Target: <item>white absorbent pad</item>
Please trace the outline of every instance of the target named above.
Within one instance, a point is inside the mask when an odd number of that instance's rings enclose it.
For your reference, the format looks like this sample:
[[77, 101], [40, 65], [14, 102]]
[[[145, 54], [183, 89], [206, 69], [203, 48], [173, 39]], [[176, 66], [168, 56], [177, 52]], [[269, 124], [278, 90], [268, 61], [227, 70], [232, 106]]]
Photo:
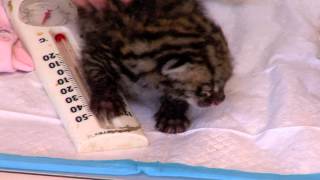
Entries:
[[228, 39], [234, 59], [234, 74], [228, 83], [226, 89], [226, 99], [221, 105], [201, 110], [192, 110], [191, 115], [193, 122], [192, 126], [187, 132], [176, 135], [169, 135], [158, 132], [154, 127], [153, 113], [156, 109], [140, 102], [132, 102], [131, 107], [141, 123], [151, 143], [149, 147], [140, 149], [78, 154], [65, 131], [35, 73], [0, 74], [0, 92], [1, 96], [0, 105], [0, 153], [66, 158], [71, 159], [102, 159], [106, 160], [127, 159], [150, 162], [154, 161], [183, 163], [190, 165], [197, 165], [215, 168], [221, 168], [260, 172], [285, 173], [311, 173], [320, 172], [320, 61], [317, 57], [320, 25], [320, 0], [233, 0], [220, 1], [208, 0], [204, 2], [209, 11], [208, 15], [216, 20], [222, 27]]

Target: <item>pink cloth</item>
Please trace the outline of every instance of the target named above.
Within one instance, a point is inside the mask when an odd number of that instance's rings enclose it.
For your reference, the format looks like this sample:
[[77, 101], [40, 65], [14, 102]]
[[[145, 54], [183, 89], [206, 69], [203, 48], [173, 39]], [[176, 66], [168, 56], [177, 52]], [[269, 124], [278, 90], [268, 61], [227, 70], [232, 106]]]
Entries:
[[32, 71], [34, 68], [32, 60], [30, 56], [26, 51], [15, 33], [12, 29], [7, 16], [3, 7], [2, 3], [0, 1], [0, 72], [14, 72], [18, 70], [21, 71]]

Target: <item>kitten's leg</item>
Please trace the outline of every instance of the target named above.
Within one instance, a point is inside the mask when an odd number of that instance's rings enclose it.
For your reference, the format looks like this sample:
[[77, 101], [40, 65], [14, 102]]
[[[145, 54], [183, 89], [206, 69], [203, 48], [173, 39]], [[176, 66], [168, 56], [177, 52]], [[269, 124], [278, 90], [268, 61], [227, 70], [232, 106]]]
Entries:
[[125, 104], [121, 95], [121, 91], [120, 87], [118, 83], [120, 79], [119, 76], [108, 62], [109, 61], [102, 60], [97, 57], [91, 56], [85, 53], [83, 61], [84, 72], [86, 76], [87, 82], [90, 89], [90, 108], [97, 117], [101, 121], [106, 118], [109, 120], [117, 116], [126, 114]]
[[111, 120], [112, 118], [126, 114], [126, 110], [125, 106], [126, 106], [121, 95], [120, 94], [119, 89], [111, 85], [111, 87], [105, 88], [103, 92], [97, 89], [92, 89], [92, 94], [90, 98], [90, 108], [100, 121], [106, 119]]
[[165, 96], [167, 97], [163, 97], [162, 96], [160, 109], [158, 111], [155, 115], [156, 121], [156, 127], [159, 131], [169, 133], [171, 134], [184, 132], [190, 126], [190, 122], [188, 118], [186, 117], [186, 113], [189, 107], [189, 105], [186, 101], [172, 98]]

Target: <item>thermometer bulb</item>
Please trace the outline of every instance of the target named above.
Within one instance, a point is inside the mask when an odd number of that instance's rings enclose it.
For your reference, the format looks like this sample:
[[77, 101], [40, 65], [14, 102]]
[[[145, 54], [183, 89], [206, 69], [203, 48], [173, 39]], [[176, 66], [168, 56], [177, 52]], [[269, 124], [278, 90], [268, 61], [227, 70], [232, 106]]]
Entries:
[[58, 43], [64, 40], [65, 42], [66, 40], [66, 36], [64, 34], [60, 33], [56, 34], [54, 37], [56, 42], [58, 42]]

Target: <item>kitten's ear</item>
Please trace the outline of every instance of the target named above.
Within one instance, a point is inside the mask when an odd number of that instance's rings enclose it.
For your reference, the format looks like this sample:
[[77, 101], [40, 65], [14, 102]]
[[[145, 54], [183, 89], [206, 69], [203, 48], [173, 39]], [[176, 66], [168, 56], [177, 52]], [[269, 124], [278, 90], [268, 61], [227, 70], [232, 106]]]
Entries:
[[165, 63], [162, 67], [161, 72], [163, 75], [167, 75], [175, 73], [179, 73], [183, 72], [187, 70], [187, 67], [189, 63], [186, 62], [186, 61], [178, 59], [172, 59]]

